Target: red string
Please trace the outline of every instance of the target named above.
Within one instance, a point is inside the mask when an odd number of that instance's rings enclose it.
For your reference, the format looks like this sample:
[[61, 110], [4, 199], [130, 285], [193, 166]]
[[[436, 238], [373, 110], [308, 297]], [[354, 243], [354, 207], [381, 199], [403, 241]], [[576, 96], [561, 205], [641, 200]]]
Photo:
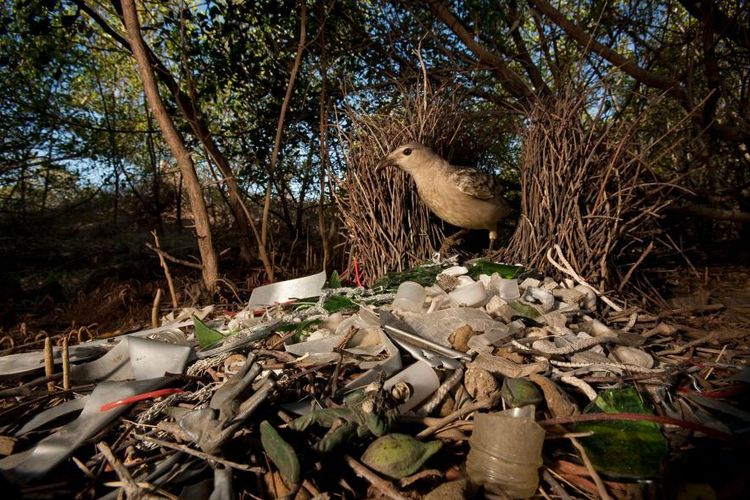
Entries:
[[358, 262], [356, 255], [354, 258], [353, 256], [353, 261], [355, 273], [355, 280], [358, 288], [363, 288], [360, 277]]
[[119, 406], [128, 405], [143, 400], [157, 398], [173, 394], [177, 394], [185, 391], [175, 388], [168, 388], [144, 393], [114, 401], [105, 404], [100, 407], [100, 411], [103, 412], [108, 411]]

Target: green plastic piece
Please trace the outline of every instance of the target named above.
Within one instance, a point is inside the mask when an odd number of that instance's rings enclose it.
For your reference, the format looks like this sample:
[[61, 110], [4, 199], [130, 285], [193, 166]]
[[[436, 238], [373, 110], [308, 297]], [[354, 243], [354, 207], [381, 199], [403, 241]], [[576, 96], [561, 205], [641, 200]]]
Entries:
[[288, 444], [268, 421], [264, 420], [260, 425], [261, 443], [266, 453], [270, 459], [278, 469], [287, 486], [293, 489], [300, 483], [300, 464], [297, 456], [292, 446]]
[[334, 270], [331, 275], [329, 279], [329, 288], [341, 288], [342, 286], [341, 280], [339, 274], [336, 270]]
[[503, 399], [508, 406], [513, 408], [531, 405], [539, 405], [545, 401], [542, 393], [538, 386], [526, 378], [511, 378], [509, 377], [504, 379], [501, 391]]
[[424, 286], [430, 286], [434, 284], [436, 277], [443, 269], [440, 265], [427, 265], [414, 267], [404, 271], [398, 272], [390, 272], [381, 277], [374, 283], [373, 288], [381, 287], [387, 290], [396, 290], [400, 284], [406, 281], [412, 281]]
[[518, 300], [514, 300], [509, 302], [509, 306], [516, 311], [522, 316], [530, 319], [534, 319], [539, 318], [540, 314], [538, 310], [532, 306], [524, 303]]
[[426, 461], [440, 449], [443, 444], [439, 441], [422, 442], [409, 435], [395, 433], [382, 436], [369, 445], [362, 457], [362, 462], [378, 472], [395, 479], [406, 477], [418, 471]]
[[[576, 432], [595, 432], [591, 437], [579, 438], [597, 471], [616, 478], [641, 479], [660, 478], [665, 461], [668, 457], [669, 448], [658, 424], [646, 421], [624, 421], [581, 423], [576, 426]], [[632, 387], [605, 390], [585, 409], [583, 413], [630, 413], [653, 414], [638, 392]]]
[[508, 279], [518, 278], [525, 274], [529, 274], [524, 267], [512, 265], [495, 263], [487, 260], [480, 260], [475, 262], [474, 262], [469, 271], [469, 276], [475, 279], [481, 274], [491, 275], [496, 272], [501, 278]]
[[356, 310], [359, 306], [352, 301], [348, 298], [344, 296], [339, 295], [337, 296], [332, 296], [323, 304], [323, 308], [330, 314], [341, 311], [346, 310]]
[[195, 333], [201, 348], [206, 348], [211, 346], [222, 340], [227, 336], [216, 330], [209, 327], [193, 314], [192, 319], [194, 323]]

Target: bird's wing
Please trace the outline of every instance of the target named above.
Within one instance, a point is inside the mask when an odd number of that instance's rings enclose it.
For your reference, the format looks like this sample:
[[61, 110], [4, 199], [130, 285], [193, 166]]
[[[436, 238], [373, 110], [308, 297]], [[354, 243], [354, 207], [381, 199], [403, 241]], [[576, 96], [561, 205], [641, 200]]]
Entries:
[[472, 168], [459, 168], [450, 174], [450, 179], [462, 193], [481, 199], [491, 199], [499, 196], [499, 186], [494, 177], [483, 173]]

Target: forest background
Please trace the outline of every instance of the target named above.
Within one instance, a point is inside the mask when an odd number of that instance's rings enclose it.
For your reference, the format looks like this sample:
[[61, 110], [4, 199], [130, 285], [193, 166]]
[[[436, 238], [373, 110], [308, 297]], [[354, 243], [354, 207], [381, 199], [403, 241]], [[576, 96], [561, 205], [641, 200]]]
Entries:
[[[646, 159], [655, 183], [671, 186], [668, 201], [659, 207], [658, 228], [641, 237], [640, 253], [623, 253], [622, 274], [630, 280], [635, 263], [657, 289], [661, 285], [659, 269], [681, 267], [700, 275], [701, 265], [746, 265], [750, 243], [750, 10], [741, 1], [85, 1], [85, 0], [9, 0], [0, 6], [0, 330], [17, 334], [76, 327], [81, 333], [124, 331], [143, 323], [157, 290], [165, 286], [159, 255], [173, 275], [175, 294], [170, 305], [196, 303], [206, 299], [240, 303], [255, 285], [323, 270], [336, 271], [353, 281], [354, 258], [357, 257], [367, 283], [389, 269], [401, 269], [429, 256], [447, 228], [423, 214], [419, 223], [393, 223], [382, 237], [393, 255], [386, 264], [360, 250], [372, 242], [351, 228], [359, 213], [384, 210], [381, 196], [363, 196], [353, 201], [352, 173], [374, 167], [372, 162], [396, 144], [386, 144], [383, 132], [430, 122], [432, 129], [421, 136], [456, 163], [471, 165], [500, 175], [521, 217], [525, 133], [538, 103], [566, 102], [571, 94], [587, 99], [581, 109], [597, 122], [631, 129], [639, 144], [661, 142], [660, 153]], [[385, 173], [374, 186], [407, 185], [401, 174]], [[409, 218], [415, 199], [404, 200], [399, 216]], [[408, 236], [398, 245], [389, 240], [396, 231]], [[416, 248], [408, 244], [428, 235]]]

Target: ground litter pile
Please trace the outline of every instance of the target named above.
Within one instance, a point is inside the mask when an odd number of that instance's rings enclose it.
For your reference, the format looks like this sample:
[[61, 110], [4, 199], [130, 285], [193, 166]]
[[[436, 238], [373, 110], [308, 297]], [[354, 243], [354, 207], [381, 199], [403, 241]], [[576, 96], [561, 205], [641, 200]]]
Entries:
[[[444, 498], [605, 497], [632, 498], [702, 492], [725, 494], [748, 488], [733, 472], [747, 437], [748, 350], [742, 333], [696, 335], [698, 329], [680, 324], [683, 317], [702, 313], [699, 307], [654, 315], [603, 295], [571, 272], [557, 281], [520, 267], [480, 260], [463, 263], [436, 260], [410, 270], [386, 276], [369, 289], [341, 287], [335, 275], [327, 283], [324, 273], [256, 288], [248, 304], [239, 310], [187, 309], [162, 318], [160, 326], [123, 336], [68, 346], [61, 337], [44, 350], [0, 356], [4, 403], [0, 412], [0, 470], [8, 491], [23, 496], [214, 498], [331, 498], [335, 497]], [[696, 455], [721, 465], [725, 477], [671, 479], [676, 467], [696, 467]]]

